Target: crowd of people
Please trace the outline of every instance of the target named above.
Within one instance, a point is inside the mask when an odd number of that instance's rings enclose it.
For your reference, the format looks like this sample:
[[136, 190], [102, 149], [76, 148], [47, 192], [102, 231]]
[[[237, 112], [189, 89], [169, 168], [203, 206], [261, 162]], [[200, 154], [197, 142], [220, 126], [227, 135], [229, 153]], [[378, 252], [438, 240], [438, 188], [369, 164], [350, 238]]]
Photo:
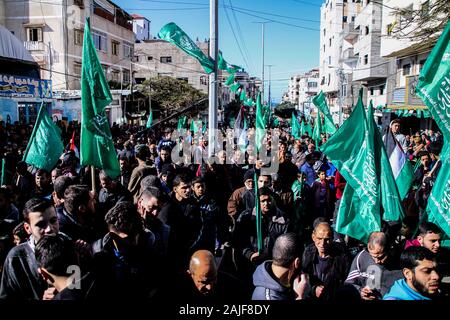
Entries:
[[[60, 124], [66, 149], [54, 169], [49, 171], [29, 166], [22, 160], [33, 126], [0, 123], [0, 153], [4, 163], [4, 184], [0, 189], [0, 300], [91, 300], [102, 299], [209, 302], [263, 300], [313, 300], [330, 301], [387, 300], [424, 300], [448, 298], [448, 288], [441, 280], [450, 274], [450, 259], [447, 249], [439, 245], [444, 235], [438, 226], [426, 220], [424, 214], [430, 192], [440, 168], [439, 157], [443, 142], [441, 133], [428, 130], [409, 136], [401, 135], [401, 122], [395, 119], [389, 126], [415, 168], [414, 182], [404, 202], [406, 215], [401, 223], [383, 224], [383, 229], [371, 234], [366, 244], [335, 232], [336, 214], [347, 182], [307, 134], [296, 140], [285, 125], [278, 128], [279, 140], [276, 146], [268, 144], [266, 150], [277, 164], [276, 173], [264, 169], [268, 164], [259, 160], [250, 152], [238, 146], [231, 152], [220, 151], [214, 161], [206, 160], [207, 140], [187, 132], [183, 138], [172, 138], [176, 130], [170, 128], [146, 130], [137, 126], [113, 124], [111, 130], [120, 166], [120, 176], [110, 177], [105, 170], [96, 169], [93, 187], [90, 167], [80, 166], [79, 145], [80, 126], [76, 123]], [[191, 154], [183, 154], [179, 146], [186, 142], [193, 148]], [[191, 159], [189, 164], [173, 159], [174, 153]], [[257, 209], [261, 214], [261, 238], [257, 232]], [[324, 134], [321, 143], [328, 139]]]

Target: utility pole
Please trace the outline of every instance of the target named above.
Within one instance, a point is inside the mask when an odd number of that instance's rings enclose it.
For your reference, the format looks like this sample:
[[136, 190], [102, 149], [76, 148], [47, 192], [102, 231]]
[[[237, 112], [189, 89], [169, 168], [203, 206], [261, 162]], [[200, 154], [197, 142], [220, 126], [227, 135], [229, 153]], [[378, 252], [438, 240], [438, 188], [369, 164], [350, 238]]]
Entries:
[[262, 27], [262, 74], [261, 79], [262, 83], [261, 94], [261, 101], [264, 105], [264, 69], [265, 63], [264, 65], [265, 53], [265, 46], [264, 41], [265, 43], [265, 36], [264, 38], [265, 32], [265, 25], [266, 23], [270, 23], [270, 21], [264, 21], [262, 22], [252, 22], [255, 23], [260, 23]]
[[271, 96], [271, 69], [274, 65], [269, 64], [271, 65], [266, 65], [269, 69], [269, 77], [268, 94], [268, 100], [270, 111], [272, 106], [272, 105], [271, 101], [272, 103]]
[[[133, 91], [133, 70], [132, 72], [133, 64], [133, 56], [131, 56], [130, 65], [130, 79], [129, 77], [130, 85], [130, 95], [131, 109], [130, 109], [132, 114], [133, 112], [133, 106], [134, 102]], [[132, 122], [133, 124], [133, 119]]]
[[340, 66], [337, 70], [338, 75], [339, 79], [339, 126], [341, 126], [343, 122], [343, 81], [344, 76], [343, 71], [341, 67]]
[[215, 134], [218, 127], [217, 124], [218, 102], [218, 77], [217, 73], [218, 71], [217, 67], [218, 53], [218, 0], [210, 0], [210, 37], [209, 48], [210, 56], [214, 62], [214, 70], [209, 76], [209, 93], [208, 124], [209, 122], [208, 131], [208, 158], [213, 156], [215, 149]]

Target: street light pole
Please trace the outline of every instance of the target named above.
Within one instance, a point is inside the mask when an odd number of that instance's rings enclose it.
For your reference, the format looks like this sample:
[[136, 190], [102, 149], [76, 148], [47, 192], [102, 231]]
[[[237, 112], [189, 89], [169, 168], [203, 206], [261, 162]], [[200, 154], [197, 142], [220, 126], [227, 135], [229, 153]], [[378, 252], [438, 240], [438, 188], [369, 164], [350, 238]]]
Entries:
[[262, 27], [262, 75], [261, 79], [262, 83], [261, 94], [261, 100], [264, 105], [264, 69], [265, 63], [264, 65], [265, 53], [265, 25], [266, 23], [270, 23], [270, 21], [264, 21], [262, 22], [252, 22], [255, 23], [260, 23]]
[[208, 124], [209, 122], [208, 131], [208, 157], [212, 157], [214, 155], [215, 145], [215, 134], [217, 127], [218, 99], [218, 78], [217, 74], [218, 46], [218, 0], [210, 0], [210, 39], [209, 48], [210, 56], [214, 62], [214, 70], [209, 76], [209, 105]]
[[271, 94], [271, 69], [274, 65], [269, 64], [271, 65], [266, 65], [269, 69], [269, 77], [268, 94], [268, 101], [269, 107], [271, 110], [272, 105]]

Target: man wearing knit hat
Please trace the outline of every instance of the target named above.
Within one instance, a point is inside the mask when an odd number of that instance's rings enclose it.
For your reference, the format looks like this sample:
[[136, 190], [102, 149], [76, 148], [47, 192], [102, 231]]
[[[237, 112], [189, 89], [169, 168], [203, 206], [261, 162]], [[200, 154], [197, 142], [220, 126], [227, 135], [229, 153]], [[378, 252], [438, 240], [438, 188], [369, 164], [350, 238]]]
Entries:
[[235, 190], [230, 197], [228, 201], [227, 210], [230, 217], [234, 219], [237, 218], [237, 214], [241, 213], [243, 210], [243, 195], [247, 190], [251, 190], [254, 186], [253, 178], [254, 180], [254, 169], [250, 169], [245, 172], [243, 180], [244, 186]]

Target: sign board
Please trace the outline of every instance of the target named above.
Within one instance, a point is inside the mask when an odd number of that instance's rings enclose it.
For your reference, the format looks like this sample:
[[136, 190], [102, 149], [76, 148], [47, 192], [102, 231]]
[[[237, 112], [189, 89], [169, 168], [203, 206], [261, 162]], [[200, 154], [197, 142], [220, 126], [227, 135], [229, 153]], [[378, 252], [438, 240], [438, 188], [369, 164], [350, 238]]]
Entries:
[[0, 74], [0, 96], [7, 97], [32, 98], [52, 98], [52, 85], [51, 80], [44, 80], [21, 76], [16, 76], [10, 75]]

